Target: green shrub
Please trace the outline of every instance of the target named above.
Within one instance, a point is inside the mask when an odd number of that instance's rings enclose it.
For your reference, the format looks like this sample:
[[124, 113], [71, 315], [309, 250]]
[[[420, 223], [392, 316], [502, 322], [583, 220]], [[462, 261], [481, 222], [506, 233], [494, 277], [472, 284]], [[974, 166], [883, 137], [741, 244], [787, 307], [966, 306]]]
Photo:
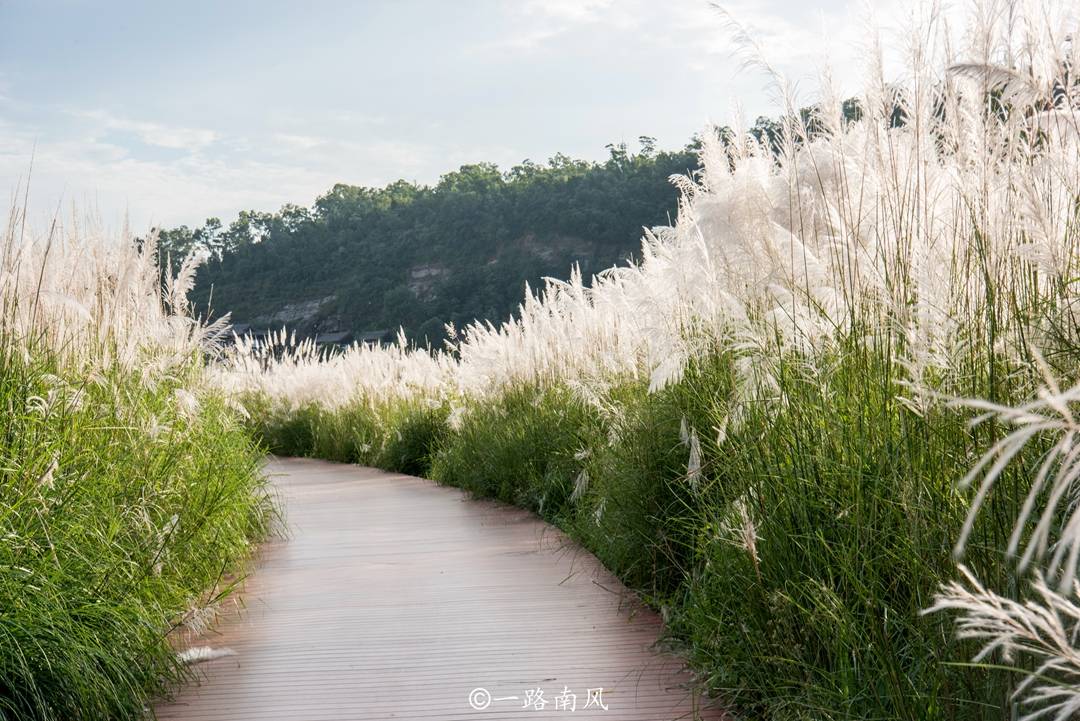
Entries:
[[[971, 650], [955, 640], [948, 618], [922, 615], [942, 581], [955, 577], [951, 548], [968, 511], [968, 496], [955, 485], [990, 439], [971, 433], [964, 415], [937, 402], [921, 409], [903, 399], [905, 391], [886, 358], [861, 341], [838, 347], [828, 362], [809, 364], [794, 354], [779, 355], [775, 386], [745, 397], [736, 393], [736, 357], [722, 352], [693, 363], [680, 381], [651, 394], [642, 381], [621, 382], [590, 402], [567, 387], [516, 386], [498, 395], [469, 401], [450, 430], [446, 406], [433, 409], [412, 402], [303, 413], [316, 440], [309, 453], [342, 456], [340, 439], [350, 437], [372, 450], [351, 457], [391, 470], [426, 474], [438, 481], [533, 510], [571, 533], [667, 618], [671, 636], [683, 643], [710, 688], [747, 716], [777, 719], [1000, 719], [1016, 680], [1009, 674], [950, 662]], [[1001, 552], [1023, 479], [1030, 476], [1039, 448], [1032, 448], [1006, 473], [976, 529], [965, 562], [998, 586], [1016, 585]], [[946, 381], [956, 389], [1003, 398], [1024, 396], [1033, 381], [1029, 372], [972, 361]], [[688, 465], [694, 445], [699, 448], [700, 469]]]
[[[899, 398], [904, 394], [886, 362], [858, 344], [843, 347], [830, 362], [812, 365], [782, 356], [775, 393], [739, 407], [741, 422], [726, 424], [726, 438], [706, 454], [705, 481], [688, 522], [696, 528], [693, 560], [678, 604], [672, 609], [672, 632], [689, 641], [695, 664], [708, 674], [709, 684], [750, 715], [774, 719], [1001, 719], [1014, 683], [1012, 676], [949, 661], [970, 654], [956, 641], [950, 619], [924, 615], [941, 583], [956, 576], [951, 549], [967, 514], [969, 494], [958, 491], [955, 481], [964, 475], [987, 440], [972, 435], [962, 414], [938, 403], [918, 413]], [[1001, 587], [1016, 586], [1003, 553], [1015, 502], [1027, 473], [1022, 466], [1012, 470], [992, 498], [965, 560], [984, 579]], [[986, 387], [988, 377], [958, 372], [954, 383]], [[713, 405], [719, 425], [736, 409]], [[1014, 392], [999, 382], [997, 394]]]
[[448, 430], [446, 425], [447, 409], [444, 405], [432, 406], [419, 403], [401, 403], [386, 407], [380, 419], [386, 429], [381, 444], [372, 464], [380, 468], [417, 476], [430, 475], [435, 456]]
[[0, 506], [0, 668], [0, 718], [69, 720], [143, 717], [151, 698], [186, 676], [168, 640], [168, 630], [228, 586], [223, 573], [236, 568], [268, 525], [270, 507], [260, 472], [261, 453], [222, 399], [212, 394], [199, 395], [197, 409], [187, 394], [199, 370], [193, 361], [186, 377], [147, 383], [143, 378], [106, 369], [87, 380], [65, 376], [45, 353], [24, 355], [5, 349], [0, 358]]
[[591, 431], [598, 423], [597, 413], [564, 388], [542, 389], [521, 385], [489, 400], [470, 404], [459, 429], [447, 433], [434, 458], [431, 473], [435, 480], [460, 487], [482, 496], [495, 498], [527, 508], [550, 520], [563, 518], [581, 465], [576, 457], [585, 448]]

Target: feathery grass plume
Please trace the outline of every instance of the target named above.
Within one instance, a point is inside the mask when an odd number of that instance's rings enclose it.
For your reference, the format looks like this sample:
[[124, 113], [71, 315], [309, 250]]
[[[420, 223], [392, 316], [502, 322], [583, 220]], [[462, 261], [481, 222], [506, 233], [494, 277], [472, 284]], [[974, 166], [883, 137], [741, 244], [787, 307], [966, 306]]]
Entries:
[[[935, 2], [915, 7], [900, 43], [901, 76], [888, 78], [880, 36], [870, 28], [862, 88], [846, 100], [826, 70], [818, 104], [802, 114], [791, 87], [773, 75], [781, 94], [774, 132], [702, 133], [701, 172], [675, 181], [682, 194], [674, 224], [644, 230], [638, 260], [584, 279], [579, 268], [529, 289], [512, 318], [457, 327], [443, 350], [357, 346], [332, 355], [282, 336], [274, 349], [243, 342], [214, 372], [214, 382], [252, 411], [250, 423], [275, 449], [399, 467], [404, 458], [436, 479], [537, 510], [576, 534], [621, 576], [664, 609], [716, 689], [753, 716], [833, 718], [980, 719], [1010, 701], [1011, 680], [946, 663], [958, 649], [944, 616], [919, 614], [955, 567], [948, 549], [958, 539], [978, 577], [1001, 593], [1015, 576], [1005, 552], [1019, 552], [1025, 569], [1047, 560], [1050, 580], [1071, 588], [1080, 546], [1071, 391], [1051, 390], [1032, 405], [1016, 406], [1041, 382], [1031, 363], [1039, 348], [1067, 386], [1077, 381], [1080, 323], [1076, 278], [1080, 276], [1080, 90], [1074, 2], [974, 2], [965, 28], [955, 34]], [[942, 398], [985, 397], [971, 405], [1013, 426], [1003, 439], [988, 422], [969, 429]], [[978, 490], [954, 487], [986, 434], [992, 449], [967, 478]], [[739, 545], [716, 537], [725, 524], [741, 528]]]
[[1075, 717], [1080, 711], [1080, 604], [1080, 586], [1073, 584], [1067, 596], [1051, 589], [1039, 575], [1032, 584], [1034, 598], [1022, 602], [1002, 596], [984, 587], [966, 567], [959, 566], [966, 583], [951, 580], [935, 597], [935, 604], [924, 612], [958, 611], [957, 634], [961, 639], [973, 639], [983, 644], [972, 663], [981, 664], [999, 656], [1004, 663], [1012, 665], [1025, 658], [1037, 664], [1032, 670], [1024, 670], [1024, 679], [1013, 692], [1013, 697], [1035, 708], [1022, 716], [1022, 721], [1046, 718], [1062, 721]]
[[231, 656], [235, 656], [236, 652], [232, 649], [227, 647], [214, 648], [206, 646], [198, 646], [183, 651], [177, 654], [177, 659], [179, 663], [186, 665], [192, 665]]
[[1062, 391], [1040, 355], [1035, 356], [1043, 370], [1046, 386], [1040, 391], [1037, 399], [1014, 407], [977, 399], [960, 400], [955, 403], [982, 412], [972, 422], [973, 426], [994, 420], [1013, 429], [992, 446], [961, 481], [963, 488], [980, 479], [979, 486], [955, 549], [958, 555], [963, 551], [980, 510], [1001, 474], [1032, 440], [1038, 438], [1049, 442], [1049, 448], [1043, 453], [1023, 503], [1016, 516], [1006, 551], [1011, 557], [1022, 550], [1018, 568], [1024, 572], [1033, 562], [1046, 560], [1048, 574], [1058, 579], [1059, 588], [1063, 591], [1073, 587], [1080, 553], [1080, 506], [1076, 503], [1080, 490], [1080, 427], [1073, 408], [1080, 399], [1080, 385]]
[[27, 225], [23, 210], [13, 207], [0, 240], [0, 422], [0, 670], [0, 717], [57, 721], [75, 718], [142, 719], [151, 700], [185, 677], [184, 658], [176, 655], [169, 635], [195, 602], [219, 582], [223, 570], [238, 568], [265, 529], [270, 511], [258, 463], [260, 453], [205, 372], [204, 359], [215, 352], [214, 339], [222, 324], [206, 325], [191, 316], [185, 299], [194, 271], [194, 260], [184, 261], [176, 275], [161, 270], [153, 236], [138, 244], [129, 234], [108, 234], [93, 223], [55, 220], [43, 235]]

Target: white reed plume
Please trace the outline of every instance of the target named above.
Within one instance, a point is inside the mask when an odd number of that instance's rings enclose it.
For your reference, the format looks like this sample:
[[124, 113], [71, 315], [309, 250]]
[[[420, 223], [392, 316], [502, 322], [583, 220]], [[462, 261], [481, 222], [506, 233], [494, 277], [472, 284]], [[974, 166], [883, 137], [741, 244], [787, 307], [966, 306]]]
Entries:
[[266, 342], [257, 342], [248, 337], [238, 339], [235, 348], [214, 371], [216, 382], [234, 395], [261, 394], [276, 401], [274, 412], [287, 414], [309, 405], [335, 409], [356, 402], [376, 403], [392, 399], [436, 397], [452, 388], [449, 358], [444, 354], [410, 348], [401, 335], [395, 344], [388, 346], [358, 343], [341, 352], [324, 352], [310, 339], [298, 342], [282, 329]]
[[177, 653], [177, 661], [183, 665], [192, 665], [222, 658], [236, 655], [236, 651], [228, 647], [222, 647], [214, 648], [206, 646], [193, 647]]
[[1072, 585], [1068, 597], [1051, 589], [1040, 576], [1032, 584], [1033, 598], [1023, 602], [1003, 597], [984, 587], [966, 567], [959, 566], [966, 582], [949, 582], [935, 597], [935, 604], [924, 612], [954, 611], [960, 614], [957, 624], [957, 637], [982, 641], [982, 647], [972, 660], [976, 663], [987, 661], [997, 653], [1005, 663], [1012, 665], [1027, 659], [1035, 664], [1015, 690], [1012, 696], [1035, 708], [1021, 717], [1021, 721], [1049, 718], [1059, 721], [1075, 718], [1080, 711], [1080, 650], [1077, 645], [1080, 634], [1080, 607], [1077, 603], [1080, 586]]
[[164, 291], [154, 235], [139, 243], [128, 233], [108, 234], [93, 223], [55, 220], [44, 235], [28, 227], [18, 208], [10, 210], [6, 231], [0, 241], [0, 333], [15, 349], [49, 351], [61, 364], [76, 367], [93, 376], [96, 368], [117, 367], [126, 372], [138, 371], [148, 384], [195, 359], [200, 351], [213, 350], [213, 341], [225, 321], [207, 327], [191, 317], [186, 299], [196, 266], [195, 258], [185, 259], [175, 275], [166, 271]]
[[[1048, 571], [1051, 576], [1060, 576], [1059, 586], [1063, 591], [1073, 585], [1080, 556], [1080, 507], [1077, 503], [1080, 474], [1080, 425], [1077, 418], [1075, 405], [1080, 399], [1080, 385], [1062, 391], [1038, 354], [1047, 386], [1040, 391], [1036, 400], [1013, 407], [976, 399], [959, 400], [955, 403], [983, 412], [973, 421], [973, 425], [993, 420], [1010, 426], [1012, 430], [989, 449], [960, 483], [965, 488], [980, 478], [978, 489], [956, 547], [956, 553], [962, 553], [982, 505], [1005, 469], [1032, 440], [1040, 439], [1048, 444], [1016, 519], [1007, 550], [1011, 556], [1023, 549], [1019, 562], [1020, 570], [1025, 570], [1033, 562], [1047, 557]], [[1036, 523], [1026, 539], [1024, 533], [1033, 517]]]
[[676, 181], [682, 193], [675, 225], [645, 230], [639, 261], [585, 279], [576, 267], [565, 281], [550, 279], [528, 292], [513, 318], [502, 323], [476, 322], [454, 332], [448, 351], [358, 347], [328, 358], [302, 343], [282, 354], [241, 345], [218, 380], [233, 390], [265, 394], [286, 414], [309, 403], [332, 408], [357, 400], [483, 398], [516, 384], [566, 385], [590, 404], [603, 409], [607, 389], [622, 381], [641, 381], [655, 392], [680, 379], [688, 363], [724, 348], [739, 357], [739, 384], [729, 424], [736, 428], [746, 401], [780, 397], [771, 379], [781, 354], [793, 351], [812, 361], [855, 332], [868, 338], [906, 371], [905, 402], [918, 412], [927, 412], [934, 384], [950, 376], [974, 347], [1021, 358], [1021, 349], [1047, 339], [1043, 316], [1077, 313], [1069, 278], [1076, 277], [1080, 226], [1075, 220], [1075, 199], [1080, 193], [1080, 129], [1076, 75], [1076, 14], [1066, 2], [1036, 4], [978, 3], [961, 41], [951, 37], [934, 4], [917, 13], [899, 82], [885, 79], [880, 47], [872, 47], [866, 65], [872, 70], [861, 94], [845, 104], [827, 72], [822, 79], [822, 102], [803, 119], [786, 93], [778, 151], [747, 136], [723, 137], [711, 129], [704, 134], [699, 174]]

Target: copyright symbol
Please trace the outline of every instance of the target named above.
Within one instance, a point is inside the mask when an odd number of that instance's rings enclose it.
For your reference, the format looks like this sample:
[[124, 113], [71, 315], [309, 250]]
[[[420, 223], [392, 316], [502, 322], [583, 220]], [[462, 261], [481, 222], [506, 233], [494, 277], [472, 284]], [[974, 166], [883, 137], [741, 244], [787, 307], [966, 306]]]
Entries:
[[469, 695], [468, 700], [471, 707], [476, 710], [483, 710], [489, 707], [492, 701], [491, 694], [484, 688], [480, 687], [472, 690]]

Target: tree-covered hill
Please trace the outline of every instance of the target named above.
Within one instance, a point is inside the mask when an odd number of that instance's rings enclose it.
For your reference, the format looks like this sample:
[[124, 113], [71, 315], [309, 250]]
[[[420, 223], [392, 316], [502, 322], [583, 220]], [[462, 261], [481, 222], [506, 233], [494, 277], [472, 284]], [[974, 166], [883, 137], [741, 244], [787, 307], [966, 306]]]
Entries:
[[443, 176], [433, 188], [399, 180], [380, 189], [337, 184], [310, 208], [287, 205], [276, 213], [244, 212], [227, 227], [214, 217], [195, 230], [185, 226], [160, 232], [161, 247], [174, 257], [198, 250], [209, 253], [209, 260], [200, 270], [191, 297], [199, 312], [232, 313], [234, 322], [265, 328], [287, 325], [302, 334], [404, 328], [413, 340], [438, 342], [448, 321], [460, 326], [475, 319], [502, 319], [510, 315], [520, 301], [525, 283], [537, 284], [543, 276], [565, 277], [576, 262], [587, 277], [636, 253], [643, 228], [666, 223], [674, 217], [678, 194], [668, 178], [696, 170], [697, 158], [692, 145], [676, 152], [658, 152], [652, 139], [643, 136], [639, 152], [631, 153], [624, 144], [609, 146], [610, 157], [600, 164], [557, 155], [544, 165], [526, 161], [504, 172], [491, 163], [469, 164]]

